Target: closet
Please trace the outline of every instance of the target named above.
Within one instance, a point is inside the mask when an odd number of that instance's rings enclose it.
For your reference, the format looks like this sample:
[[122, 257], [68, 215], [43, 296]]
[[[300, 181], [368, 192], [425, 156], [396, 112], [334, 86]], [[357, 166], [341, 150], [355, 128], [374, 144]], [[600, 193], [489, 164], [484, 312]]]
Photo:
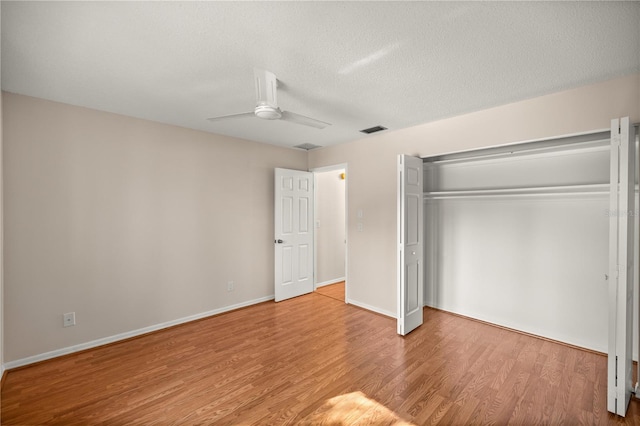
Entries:
[[609, 132], [574, 138], [568, 138], [424, 159], [425, 305], [437, 308], [602, 352], [607, 352], [607, 294], [609, 215]]
[[[630, 376], [631, 335], [637, 341], [638, 284], [637, 255], [629, 257], [626, 253], [638, 252], [638, 200], [634, 149], [638, 143], [635, 128], [624, 121], [612, 120], [612, 131], [607, 131], [422, 158], [422, 180], [414, 183], [422, 188], [422, 209], [413, 209], [408, 191], [409, 157], [399, 159], [399, 280], [399, 328], [409, 333], [408, 321], [412, 296], [423, 294], [423, 305], [440, 309], [588, 349], [609, 354], [610, 366], [610, 411], [624, 415], [631, 384], [615, 385], [615, 377]], [[422, 229], [422, 258], [414, 268], [408, 258], [412, 229]], [[626, 148], [613, 148], [621, 137], [616, 133], [626, 125]], [[424, 291], [416, 292], [412, 270], [423, 274], [416, 282]], [[625, 366], [614, 364], [619, 352], [624, 354]], [[412, 225], [411, 220], [419, 210], [422, 220]], [[634, 286], [636, 297], [629, 296]], [[623, 159], [632, 158], [625, 166]]]

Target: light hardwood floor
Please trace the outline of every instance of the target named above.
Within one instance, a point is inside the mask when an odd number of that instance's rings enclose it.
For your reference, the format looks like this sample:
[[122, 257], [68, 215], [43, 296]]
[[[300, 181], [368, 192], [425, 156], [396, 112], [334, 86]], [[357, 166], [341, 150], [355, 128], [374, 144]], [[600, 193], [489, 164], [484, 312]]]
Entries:
[[61, 425], [274, 424], [557, 424], [591, 424], [640, 423], [639, 403], [633, 400], [626, 420], [606, 413], [606, 357], [426, 308], [424, 324], [406, 337], [396, 336], [394, 320], [315, 293], [278, 303], [268, 302], [133, 339], [9, 372], [2, 390], [2, 425], [57, 424]]
[[345, 282], [343, 281], [341, 282], [320, 287], [319, 286], [316, 290], [317, 293], [330, 297], [343, 302], [345, 301]]

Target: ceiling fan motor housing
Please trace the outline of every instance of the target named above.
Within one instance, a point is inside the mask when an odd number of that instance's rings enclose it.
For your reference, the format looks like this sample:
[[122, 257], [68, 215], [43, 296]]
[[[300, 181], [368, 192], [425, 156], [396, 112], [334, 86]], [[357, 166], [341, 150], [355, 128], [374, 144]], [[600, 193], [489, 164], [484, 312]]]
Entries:
[[280, 119], [282, 117], [282, 113], [279, 108], [275, 108], [271, 106], [267, 105], [257, 105], [253, 113], [259, 118], [270, 120]]

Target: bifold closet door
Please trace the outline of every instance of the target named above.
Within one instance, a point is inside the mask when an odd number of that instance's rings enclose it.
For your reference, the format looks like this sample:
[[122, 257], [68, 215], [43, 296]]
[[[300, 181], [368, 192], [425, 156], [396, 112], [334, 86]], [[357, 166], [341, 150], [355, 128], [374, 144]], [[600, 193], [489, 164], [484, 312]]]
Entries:
[[634, 234], [635, 184], [635, 131], [628, 118], [611, 120], [610, 191], [609, 230], [609, 337], [608, 360], [608, 389], [607, 408], [611, 412], [624, 417], [633, 390], [632, 375], [633, 290], [634, 284]]
[[397, 285], [398, 289], [397, 333], [404, 336], [423, 323], [423, 296], [424, 292], [423, 269], [424, 262], [423, 255], [424, 232], [423, 227], [423, 160], [419, 158], [399, 154], [398, 159], [398, 277]]

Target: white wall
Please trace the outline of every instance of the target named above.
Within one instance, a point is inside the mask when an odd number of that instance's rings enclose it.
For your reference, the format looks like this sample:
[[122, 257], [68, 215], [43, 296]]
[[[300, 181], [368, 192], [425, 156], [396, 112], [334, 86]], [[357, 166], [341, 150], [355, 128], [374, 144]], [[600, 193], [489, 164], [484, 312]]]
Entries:
[[[5, 325], [5, 359], [8, 363], [119, 334], [239, 304], [268, 298], [273, 296], [273, 184], [275, 167], [307, 169], [306, 151], [286, 149], [3, 92], [5, 223]], [[62, 328], [62, 313], [76, 312], [77, 326]], [[227, 281], [235, 281], [235, 291], [227, 292]]]
[[340, 168], [339, 170], [324, 171], [315, 173], [316, 191], [316, 257], [317, 261], [316, 268], [316, 283], [321, 286], [344, 280], [345, 274], [345, 192], [346, 182], [339, 176], [346, 171]]
[[[373, 308], [380, 312], [396, 316], [396, 162], [399, 153], [424, 157], [451, 152], [545, 138], [610, 128], [610, 118], [629, 116], [633, 122], [640, 122], [640, 75], [636, 74], [600, 83], [459, 116], [402, 130], [393, 130], [371, 135], [347, 144], [309, 151], [309, 164], [311, 168], [343, 163], [349, 163], [348, 237], [348, 263], [350, 302]], [[358, 233], [356, 221], [363, 222], [363, 230]], [[358, 220], [355, 213], [362, 208], [363, 218]]]

